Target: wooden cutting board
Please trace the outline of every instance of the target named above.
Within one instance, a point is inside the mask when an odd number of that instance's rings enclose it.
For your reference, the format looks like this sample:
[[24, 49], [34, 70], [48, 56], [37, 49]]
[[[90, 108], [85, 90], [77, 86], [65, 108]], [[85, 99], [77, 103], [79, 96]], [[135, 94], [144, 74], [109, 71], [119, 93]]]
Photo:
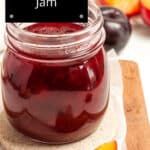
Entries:
[[126, 139], [127, 145], [128, 150], [150, 150], [150, 124], [149, 124], [146, 110], [144, 98], [140, 79], [139, 72], [137, 64], [131, 61], [120, 61], [123, 74], [124, 90], [124, 104], [126, 116], [127, 124], [127, 135]]

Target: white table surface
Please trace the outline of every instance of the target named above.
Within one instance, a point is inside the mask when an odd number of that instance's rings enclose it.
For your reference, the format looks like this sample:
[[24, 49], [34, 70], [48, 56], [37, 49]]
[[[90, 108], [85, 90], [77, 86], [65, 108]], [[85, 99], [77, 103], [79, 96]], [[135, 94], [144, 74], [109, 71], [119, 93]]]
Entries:
[[[135, 61], [138, 63], [140, 70], [141, 77], [143, 86], [144, 93], [147, 109], [149, 117], [149, 121], [150, 119], [150, 27], [148, 28], [147, 28], [144, 26], [141, 27], [140, 25], [138, 26], [137, 24], [136, 28], [134, 25], [132, 36], [128, 44], [124, 50], [121, 53], [119, 57], [123, 59], [126, 59]], [[0, 0], [0, 49], [4, 47], [4, 28], [5, 30], [4, 15], [4, 0]]]

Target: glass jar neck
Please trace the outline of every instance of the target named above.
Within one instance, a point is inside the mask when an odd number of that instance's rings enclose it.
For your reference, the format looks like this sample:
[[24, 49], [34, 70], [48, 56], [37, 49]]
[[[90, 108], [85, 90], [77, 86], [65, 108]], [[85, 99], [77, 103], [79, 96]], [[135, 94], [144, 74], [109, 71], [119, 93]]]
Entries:
[[78, 24], [84, 27], [83, 28], [83, 29], [71, 33], [61, 34], [51, 34], [53, 35], [45, 34], [40, 34], [31, 32], [24, 30], [24, 28], [31, 25], [30, 23], [8, 23], [6, 26], [6, 40], [7, 44], [11, 50], [16, 51], [16, 50], [28, 55], [37, 56], [42, 59], [50, 59], [62, 61], [72, 61], [72, 60], [91, 56], [95, 54], [100, 48], [103, 44], [105, 39], [105, 33], [103, 27], [103, 18], [101, 14], [100, 9], [96, 6], [94, 2], [89, 2], [88, 14], [88, 23], [84, 23]]

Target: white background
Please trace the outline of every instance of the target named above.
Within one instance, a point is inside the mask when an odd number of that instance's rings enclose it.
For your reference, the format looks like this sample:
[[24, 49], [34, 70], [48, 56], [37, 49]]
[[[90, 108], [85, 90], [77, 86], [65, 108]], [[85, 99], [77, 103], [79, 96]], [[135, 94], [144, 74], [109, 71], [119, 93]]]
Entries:
[[[135, 61], [138, 63], [140, 70], [141, 77], [143, 86], [144, 93], [147, 109], [149, 116], [149, 120], [150, 118], [150, 27], [147, 27], [143, 25], [141, 25], [137, 23], [134, 27], [131, 39], [127, 46], [122, 52], [119, 57], [125, 59], [127, 59]], [[4, 18], [4, 8], [5, 8], [4, 4], [4, 0], [0, 0], [0, 49], [4, 47], [4, 31], [5, 27]], [[135, 25], [135, 22], [134, 23]]]

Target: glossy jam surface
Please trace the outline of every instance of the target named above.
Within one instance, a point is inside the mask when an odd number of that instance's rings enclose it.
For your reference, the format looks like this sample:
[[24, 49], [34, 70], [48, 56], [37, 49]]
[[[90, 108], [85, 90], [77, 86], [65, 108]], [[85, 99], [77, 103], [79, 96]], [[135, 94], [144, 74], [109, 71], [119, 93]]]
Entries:
[[25, 30], [35, 33], [52, 35], [54, 34], [56, 35], [57, 33], [59, 37], [60, 34], [72, 33], [76, 31], [82, 30], [83, 28], [83, 26], [77, 24], [69, 23], [41, 23], [37, 24], [34, 24], [25, 28]]
[[[2, 69], [2, 91], [4, 104], [7, 115], [10, 122], [15, 128], [24, 134], [33, 138], [34, 139], [45, 142], [53, 143], [57, 144], [70, 142], [81, 139], [94, 131], [97, 127], [102, 118], [108, 103], [108, 93], [109, 89], [108, 84], [107, 71], [104, 50], [102, 49], [94, 56], [87, 60], [77, 62], [71, 65], [62, 65], [56, 64], [56, 66], [52, 65], [48, 61], [44, 62], [39, 59], [33, 59], [29, 56], [27, 57], [13, 51], [8, 48], [5, 54]], [[54, 27], [52, 31], [54, 34], [56, 27], [58, 33], [60, 28], [64, 28], [63, 32], [73, 32], [81, 29], [81, 26], [68, 23], [64, 25], [38, 24], [29, 27], [25, 29], [32, 32], [51, 34], [52, 27]]]

